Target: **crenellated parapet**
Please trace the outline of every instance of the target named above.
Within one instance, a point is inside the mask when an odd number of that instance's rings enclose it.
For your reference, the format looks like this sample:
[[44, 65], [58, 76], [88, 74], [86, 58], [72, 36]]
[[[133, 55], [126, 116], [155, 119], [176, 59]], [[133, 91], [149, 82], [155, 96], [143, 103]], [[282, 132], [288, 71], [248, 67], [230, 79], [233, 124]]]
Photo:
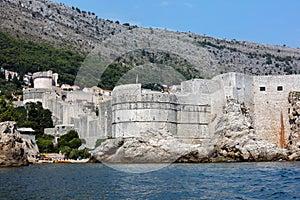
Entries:
[[37, 72], [33, 73], [34, 84], [34, 88], [40, 88], [51, 89], [53, 85], [54, 86], [57, 86], [58, 74], [56, 73], [52, 74], [54, 73], [50, 70], [49, 71]]

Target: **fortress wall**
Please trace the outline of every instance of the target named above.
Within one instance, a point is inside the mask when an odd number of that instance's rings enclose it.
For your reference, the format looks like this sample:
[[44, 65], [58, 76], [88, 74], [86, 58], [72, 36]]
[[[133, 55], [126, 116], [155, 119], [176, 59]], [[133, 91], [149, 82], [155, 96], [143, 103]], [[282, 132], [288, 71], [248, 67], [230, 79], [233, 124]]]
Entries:
[[203, 139], [208, 137], [209, 135], [208, 126], [209, 120], [208, 122], [210, 111], [211, 111], [211, 107], [207, 105], [184, 105], [180, 104], [182, 105], [178, 105], [177, 120], [177, 134], [178, 138], [182, 138], [189, 139], [193, 138], [196, 139]]
[[254, 126], [256, 133], [265, 139], [271, 142], [275, 143], [280, 147], [280, 134], [282, 129], [281, 124], [281, 112], [283, 117], [284, 126], [285, 144], [290, 132], [290, 128], [288, 114], [288, 109], [289, 105], [288, 100], [288, 95], [290, 91], [300, 91], [300, 75], [289, 75], [287, 76], [257, 76], [253, 77], [254, 81], [253, 83], [254, 91]]
[[174, 131], [176, 131], [176, 124], [173, 124], [169, 122], [157, 122], [139, 121], [132, 121], [134, 122], [123, 123], [119, 123], [113, 124], [112, 128], [113, 128], [114, 137], [131, 137], [135, 136], [135, 137], [139, 136], [141, 132], [145, 132], [148, 130], [154, 129], [155, 130], [162, 129], [166, 129], [170, 131], [170, 133], [174, 134]]
[[215, 128], [220, 118], [222, 112], [228, 98], [231, 98], [243, 103], [250, 108], [252, 114], [254, 110], [253, 101], [254, 101], [253, 96], [253, 78], [254, 77], [239, 73], [225, 73], [227, 74], [222, 74], [214, 77], [213, 80], [220, 82], [220, 89], [211, 95], [212, 104], [212, 110], [210, 124], [210, 132], [213, 133], [215, 132]]
[[218, 81], [205, 79], [194, 79], [186, 81], [185, 81], [181, 83], [181, 93], [184, 94], [198, 94], [196, 95], [203, 94], [210, 94], [217, 90], [219, 88], [219, 84]]
[[103, 138], [99, 132], [100, 128], [100, 122], [97, 117], [90, 115], [81, 115], [83, 116], [73, 117], [72, 118], [72, 124], [74, 124], [74, 127], [78, 130], [79, 138], [84, 139], [86, 143], [85, 144], [86, 147], [91, 149], [94, 148], [96, 143], [97, 139]]
[[241, 103], [246, 103], [244, 104], [248, 107], [252, 107], [253, 109], [253, 77], [244, 74], [231, 72], [231, 73], [222, 74], [215, 77], [212, 79], [220, 82], [223, 88], [225, 97], [223, 97], [226, 101], [226, 98], [230, 98], [235, 99]]
[[[112, 124], [113, 132], [115, 137], [119, 137], [123, 136], [128, 137], [135, 135], [136, 137], [141, 132], [146, 131], [150, 129], [158, 129], [165, 128], [169, 130], [171, 134], [176, 134], [176, 109], [170, 109], [171, 106], [167, 103], [157, 103], [153, 102], [150, 106], [148, 103], [139, 102], [136, 106], [131, 106], [131, 103], [125, 103], [122, 105], [118, 104], [119, 108], [115, 108], [112, 104]], [[122, 109], [119, 107], [122, 106]]]
[[91, 148], [91, 149], [94, 148], [96, 143], [97, 139], [104, 138], [106, 137], [101, 136], [100, 131], [99, 133], [100, 125], [100, 121], [97, 119], [93, 118], [89, 118], [88, 124], [89, 128], [88, 127], [89, 133], [88, 131], [87, 135], [80, 137], [83, 138], [86, 140], [86, 147]]
[[131, 100], [129, 101], [135, 102], [140, 100], [142, 91], [141, 88], [141, 84], [126, 84], [128, 85], [123, 85], [117, 86], [113, 89], [112, 94], [113, 98], [112, 99], [112, 104], [121, 103], [119, 102], [124, 102], [128, 101], [129, 98]]
[[220, 88], [210, 95], [211, 99], [211, 101], [210, 105], [211, 105], [208, 122], [208, 129], [209, 134], [207, 137], [207, 138], [211, 138], [213, 137], [215, 132], [215, 128], [221, 117], [223, 113], [223, 109], [226, 102], [226, 101], [223, 88], [222, 88], [220, 84]]
[[212, 114], [213, 108], [211, 107], [212, 101], [212, 95], [220, 89], [220, 85], [218, 81], [199, 79], [196, 79], [187, 81], [181, 83], [181, 90], [183, 95], [178, 95], [178, 99], [177, 126], [177, 136], [185, 141], [194, 143], [198, 143], [211, 138], [212, 131], [210, 128], [210, 122]]
[[111, 99], [109, 99], [107, 100], [101, 101], [98, 108], [99, 110], [99, 118], [98, 116], [100, 123], [99, 131], [100, 135], [100, 138], [104, 138], [111, 137], [112, 135], [112, 112]]
[[84, 114], [84, 109], [85, 109], [84, 105], [80, 102], [66, 102], [61, 100], [62, 95], [58, 96], [57, 96], [56, 92], [52, 91], [53, 92], [48, 92], [44, 93], [43, 100], [43, 107], [49, 109], [56, 120], [55, 124], [70, 124], [71, 122], [71, 117], [75, 117], [79, 115]]
[[63, 92], [66, 97], [65, 101], [83, 101], [96, 103], [94, 102], [95, 100], [95, 98], [93, 94], [94, 93], [88, 93], [81, 91], [72, 91], [68, 92]]
[[73, 126], [77, 129], [79, 136], [79, 138], [83, 138], [86, 139], [85, 136], [87, 136], [88, 130], [89, 132], [88, 127], [88, 117], [86, 116], [79, 116], [77, 117], [72, 117], [71, 121], [73, 122], [71, 123], [75, 125]]
[[177, 130], [177, 126], [176, 124], [177, 120], [176, 109], [177, 103], [177, 99], [175, 95], [166, 93], [156, 92], [142, 92], [141, 88], [141, 84], [130, 84], [115, 87], [112, 94], [112, 131], [114, 137], [125, 137], [138, 136], [142, 132], [146, 131], [150, 129], [156, 129], [165, 128], [169, 130], [172, 134], [176, 134]]
[[30, 89], [26, 89], [23, 93], [23, 103], [24, 105], [29, 102], [41, 102], [42, 104], [43, 100], [43, 96], [45, 92], [50, 91], [46, 89], [40, 89], [32, 88], [28, 88]]

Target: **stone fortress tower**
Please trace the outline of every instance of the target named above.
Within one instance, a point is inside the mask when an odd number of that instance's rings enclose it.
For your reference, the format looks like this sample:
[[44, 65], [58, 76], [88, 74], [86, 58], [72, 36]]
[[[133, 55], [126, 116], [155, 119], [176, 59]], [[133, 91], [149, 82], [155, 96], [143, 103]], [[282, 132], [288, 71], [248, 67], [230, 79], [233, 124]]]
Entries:
[[[24, 103], [32, 101], [41, 101], [44, 107], [50, 109], [55, 120], [56, 128], [47, 131], [47, 133], [58, 136], [66, 132], [61, 129], [73, 128], [77, 130], [81, 138], [85, 140], [87, 148], [93, 148], [97, 140], [109, 137], [127, 137], [138, 136], [140, 132], [150, 129], [166, 129], [177, 138], [188, 143], [203, 143], [212, 138], [215, 133], [216, 125], [220, 118], [227, 99], [234, 99], [248, 107], [252, 116], [255, 133], [270, 142], [275, 143], [280, 147], [284, 147], [288, 138], [290, 127], [288, 114], [289, 108], [288, 96], [291, 91], [300, 91], [300, 75], [268, 76], [253, 76], [237, 73], [227, 73], [216, 76], [210, 80], [204, 79], [195, 79], [182, 82], [180, 86], [179, 92], [173, 93], [143, 90], [140, 84], [121, 85], [114, 88], [111, 95], [105, 96], [102, 89], [95, 87], [77, 91], [65, 91], [57, 87], [57, 75], [46, 72], [35, 73], [35, 89], [24, 90]], [[98, 109], [98, 115], [93, 111]]]
[[47, 71], [43, 72], [37, 72], [33, 74], [34, 84], [34, 88], [41, 88], [48, 89], [53, 87], [51, 86], [58, 86], [57, 82], [58, 78], [58, 74], [56, 73], [53, 74], [52, 71]]
[[44, 93], [52, 91], [53, 87], [58, 85], [57, 82], [58, 78], [58, 74], [57, 73], [53, 74], [52, 71], [46, 71], [44, 72], [38, 72], [34, 73], [32, 79], [33, 77], [34, 88], [29, 88], [25, 90], [24, 89], [23, 96], [24, 94], [24, 99], [23, 103], [25, 104], [28, 102], [42, 102], [43, 95]]

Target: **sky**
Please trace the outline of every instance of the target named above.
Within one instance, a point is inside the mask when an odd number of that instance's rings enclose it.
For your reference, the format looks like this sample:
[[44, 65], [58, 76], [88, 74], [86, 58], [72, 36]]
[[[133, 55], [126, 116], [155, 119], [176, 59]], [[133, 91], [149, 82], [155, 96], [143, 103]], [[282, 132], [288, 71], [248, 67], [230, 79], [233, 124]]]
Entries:
[[147, 28], [149, 27], [166, 29], [183, 32], [192, 32], [224, 39], [230, 39], [243, 40], [276, 45], [285, 45], [291, 47], [300, 48], [300, 0], [53, 0], [66, 5], [77, 7], [82, 10], [93, 12], [100, 18], [111, 20]]

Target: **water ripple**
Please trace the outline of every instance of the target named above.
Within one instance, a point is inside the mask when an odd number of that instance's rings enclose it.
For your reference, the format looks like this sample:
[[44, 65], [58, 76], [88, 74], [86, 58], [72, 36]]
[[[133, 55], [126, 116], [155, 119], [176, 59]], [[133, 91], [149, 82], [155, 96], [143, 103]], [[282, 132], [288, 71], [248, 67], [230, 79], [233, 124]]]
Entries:
[[140, 174], [127, 173], [114, 170], [101, 164], [61, 164], [39, 165], [32, 165], [28, 167], [16, 168], [0, 168], [0, 199], [113, 199], [248, 199], [300, 199], [300, 194], [298, 191], [300, 187], [300, 162], [275, 162], [271, 163], [234, 163], [212, 164], [174, 164], [160, 170], [148, 173]]

